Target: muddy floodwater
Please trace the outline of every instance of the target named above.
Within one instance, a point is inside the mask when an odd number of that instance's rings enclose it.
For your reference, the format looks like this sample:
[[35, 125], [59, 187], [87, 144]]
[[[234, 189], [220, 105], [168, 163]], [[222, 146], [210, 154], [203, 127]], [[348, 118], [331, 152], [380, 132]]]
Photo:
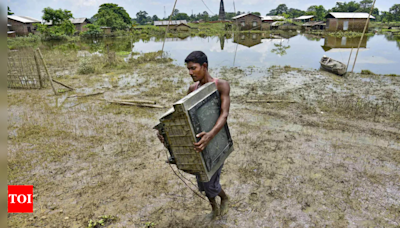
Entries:
[[[49, 70], [56, 80], [75, 89], [70, 91], [55, 83], [56, 96], [49, 85], [42, 89], [7, 89], [8, 115], [8, 185], [34, 185], [34, 213], [8, 213], [7, 227], [149, 227], [169, 228], [216, 227], [220, 228], [269, 227], [400, 227], [400, 77], [355, 73], [340, 77], [318, 69], [318, 59], [324, 54], [339, 60], [349, 54], [347, 44], [351, 47], [356, 40], [348, 38], [323, 38], [295, 33], [291, 36], [276, 35], [261, 39], [261, 34], [247, 34], [230, 37], [207, 37], [169, 38], [165, 47], [173, 61], [160, 57], [161, 53], [147, 53], [161, 49], [160, 39], [153, 38], [133, 42], [128, 38], [103, 39], [78, 43], [54, 43], [42, 48]], [[205, 51], [209, 57], [211, 76], [229, 81], [231, 103], [228, 122], [235, 149], [225, 162], [221, 176], [221, 183], [230, 200], [228, 213], [213, 221], [209, 220], [210, 205], [193, 192], [197, 190], [195, 177], [165, 163], [169, 153], [159, 141], [153, 128], [159, 121], [160, 116], [185, 95], [192, 81], [182, 61], [189, 52], [198, 49]], [[398, 41], [389, 41], [386, 36], [377, 35], [363, 40], [356, 71], [368, 69], [376, 73], [399, 73]], [[121, 100], [144, 100], [157, 102], [157, 108], [122, 105], [114, 102]], [[258, 101], [276, 101], [270, 104]]]
[[[353, 46], [354, 47], [351, 59], [351, 63], [353, 63], [360, 37], [354, 38], [328, 36], [324, 38], [309, 34], [299, 34], [296, 33], [288, 35], [279, 34], [263, 37], [263, 34], [235, 34], [232, 38], [222, 37], [206, 37], [168, 38], [164, 49], [169, 52], [172, 58], [176, 59], [177, 64], [183, 65], [185, 58], [190, 51], [195, 50], [203, 50], [207, 55], [212, 67], [217, 66], [233, 66], [246, 67], [250, 66], [263, 67], [268, 67], [275, 65], [298, 67], [309, 69], [318, 69], [320, 66], [319, 61], [323, 55], [327, 56], [347, 64]], [[369, 70], [377, 74], [400, 74], [400, 41], [390, 41], [383, 35], [374, 35], [376, 36], [363, 38], [354, 71]], [[162, 40], [156, 41], [153, 39], [149, 41], [141, 41], [134, 44], [134, 51], [145, 52], [150, 52], [159, 50], [162, 45]]]

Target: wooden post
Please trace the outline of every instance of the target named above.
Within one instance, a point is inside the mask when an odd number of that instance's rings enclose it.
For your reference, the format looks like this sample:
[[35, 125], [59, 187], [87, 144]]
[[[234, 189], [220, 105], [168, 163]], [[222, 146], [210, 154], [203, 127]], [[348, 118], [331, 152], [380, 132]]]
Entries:
[[41, 52], [39, 48], [37, 50], [42, 61], [46, 71], [47, 75], [48, 75], [51, 86], [55, 95], [57, 95], [57, 93], [53, 84], [53, 81], [51, 76], [49, 72], [46, 64], [43, 57]]
[[38, 75], [40, 87], [41, 90], [44, 86], [43, 85], [40, 69], [40, 66], [35, 52], [34, 50], [34, 58], [36, 65]]

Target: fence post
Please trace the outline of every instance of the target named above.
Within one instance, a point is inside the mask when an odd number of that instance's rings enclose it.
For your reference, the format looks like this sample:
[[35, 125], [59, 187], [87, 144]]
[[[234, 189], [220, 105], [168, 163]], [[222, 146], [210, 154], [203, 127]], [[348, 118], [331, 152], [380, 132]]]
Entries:
[[57, 95], [57, 93], [54, 87], [52, 78], [49, 72], [43, 57], [41, 52], [39, 48], [37, 50], [44, 66], [47, 74], [48, 75], [51, 86], [55, 95]]
[[40, 88], [41, 90], [44, 86], [43, 85], [40, 69], [40, 67], [36, 54], [35, 50], [33, 53], [35, 62], [36, 64], [37, 71], [39, 80]]

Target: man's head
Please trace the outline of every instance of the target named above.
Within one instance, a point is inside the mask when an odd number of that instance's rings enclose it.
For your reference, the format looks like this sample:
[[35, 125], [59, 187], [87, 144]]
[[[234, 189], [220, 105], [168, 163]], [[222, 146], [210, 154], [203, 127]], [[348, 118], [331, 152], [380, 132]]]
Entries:
[[195, 51], [191, 53], [190, 53], [185, 60], [185, 62], [189, 71], [189, 73], [194, 81], [200, 81], [205, 76], [208, 71], [208, 61], [207, 57], [203, 52], [199, 51]]

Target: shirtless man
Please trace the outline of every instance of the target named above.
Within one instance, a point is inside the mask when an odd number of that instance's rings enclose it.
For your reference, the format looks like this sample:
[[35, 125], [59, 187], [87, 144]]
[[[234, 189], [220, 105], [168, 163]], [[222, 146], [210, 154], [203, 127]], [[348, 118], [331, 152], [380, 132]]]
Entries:
[[[192, 92], [209, 82], [214, 82], [216, 85], [220, 95], [221, 103], [221, 108], [220, 115], [211, 131], [199, 133], [196, 137], [201, 138], [200, 142], [194, 143], [194, 150], [200, 152], [204, 150], [208, 144], [214, 137], [224, 126], [226, 124], [229, 113], [230, 105], [230, 87], [228, 82], [224, 80], [213, 78], [210, 75], [208, 71], [208, 62], [207, 57], [202, 51], [194, 51], [188, 55], [185, 61], [187, 67], [190, 75], [195, 83], [190, 86], [188, 90], [188, 94]], [[220, 184], [220, 176], [223, 165], [221, 165], [217, 172], [213, 175], [209, 182], [200, 182], [198, 176], [196, 176], [199, 189], [199, 191], [204, 191], [212, 207], [211, 218], [213, 219], [220, 215], [225, 215], [228, 211], [229, 207], [228, 206], [229, 199]], [[218, 195], [221, 199], [220, 209], [216, 202], [216, 198]], [[164, 141], [161, 135], [157, 134], [162, 142]]]

